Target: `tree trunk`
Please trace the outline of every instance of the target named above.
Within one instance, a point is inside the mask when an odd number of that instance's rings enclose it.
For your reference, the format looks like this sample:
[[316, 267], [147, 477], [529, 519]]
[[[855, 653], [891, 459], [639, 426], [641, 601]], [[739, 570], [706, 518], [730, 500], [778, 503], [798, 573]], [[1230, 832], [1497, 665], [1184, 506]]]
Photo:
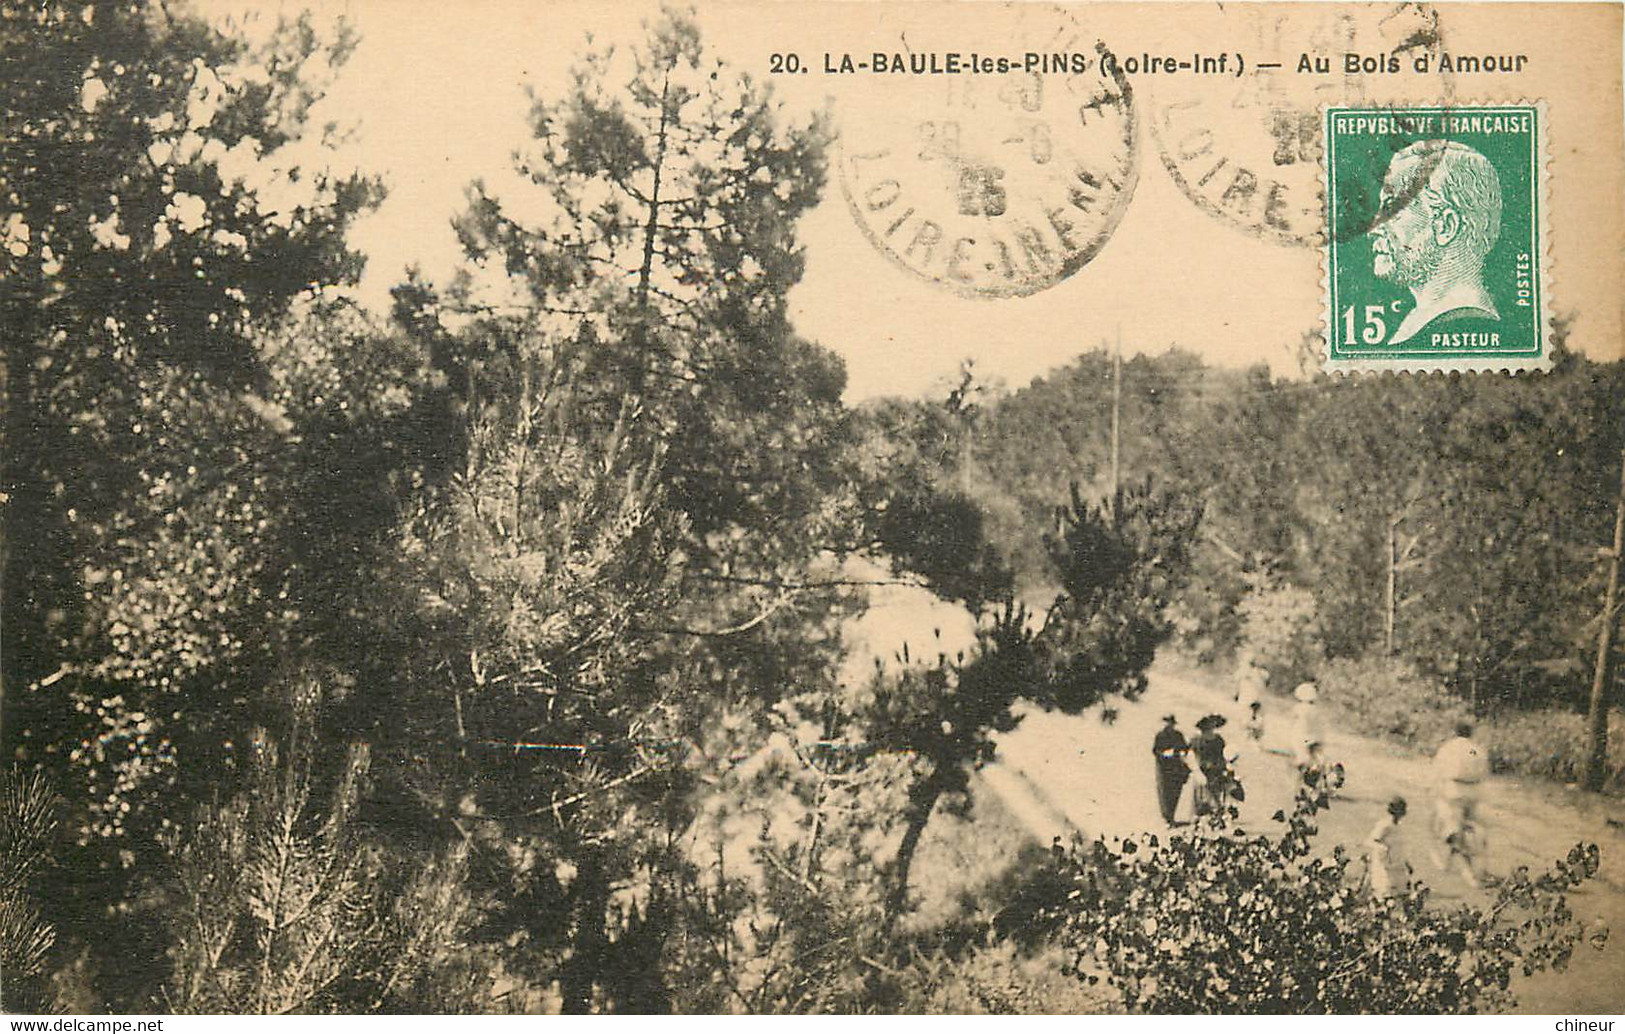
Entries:
[[905, 832], [893, 865], [892, 884], [886, 903], [886, 920], [889, 925], [902, 913], [906, 904], [911, 867], [921, 838], [936, 804], [947, 787], [947, 774], [949, 767], [939, 762], [934, 765], [933, 773], [910, 790]]
[[1112, 401], [1110, 455], [1110, 514], [1112, 527], [1115, 531], [1119, 526], [1122, 495], [1120, 476], [1120, 422], [1121, 400], [1121, 330], [1119, 326], [1113, 360]]
[[[71, 573], [66, 537], [49, 475], [50, 436], [45, 426], [44, 393], [36, 382], [40, 331], [33, 313], [43, 302], [43, 283], [33, 275], [14, 287], [4, 312], [3, 341], [6, 356], [3, 440], [0, 444], [0, 491], [7, 497], [0, 509], [0, 673], [0, 718], [12, 732], [13, 743], [27, 723], [18, 712], [30, 684], [52, 672], [60, 659], [47, 649], [52, 626], [66, 620], [58, 611], [74, 594], [67, 591]], [[35, 729], [40, 744], [50, 742], [51, 730]]]
[[572, 954], [562, 968], [560, 979], [564, 1014], [588, 1015], [592, 1010], [595, 985], [609, 963], [609, 944], [605, 928], [605, 917], [609, 893], [608, 882], [596, 854], [589, 854], [581, 865], [576, 878], [576, 902], [573, 911]]
[[634, 907], [614, 946], [615, 965], [606, 975], [611, 981], [611, 1003], [615, 1012], [649, 1016], [670, 1014], [672, 1010], [671, 990], [667, 985], [663, 963], [665, 943], [673, 924], [673, 913], [657, 885], [652, 888], [649, 903], [641, 913]]
[[660, 119], [657, 129], [656, 150], [653, 162], [651, 191], [647, 203], [647, 218], [643, 228], [642, 257], [638, 272], [636, 293], [637, 315], [633, 337], [632, 396], [639, 399], [643, 397], [652, 359], [648, 352], [648, 327], [650, 316], [650, 297], [662, 200], [662, 183], [668, 144], [668, 135], [672, 114], [670, 107], [670, 71], [669, 67], [661, 88]]

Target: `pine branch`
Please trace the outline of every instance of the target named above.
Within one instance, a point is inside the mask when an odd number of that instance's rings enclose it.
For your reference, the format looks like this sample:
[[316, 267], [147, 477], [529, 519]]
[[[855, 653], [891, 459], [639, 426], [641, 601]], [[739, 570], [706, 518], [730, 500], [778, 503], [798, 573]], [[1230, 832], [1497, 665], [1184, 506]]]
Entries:
[[588, 790], [582, 791], [561, 800], [557, 800], [545, 806], [524, 812], [528, 816], [537, 816], [551, 812], [557, 817], [557, 813], [563, 809], [637, 780], [655, 771], [655, 766], [647, 765]]

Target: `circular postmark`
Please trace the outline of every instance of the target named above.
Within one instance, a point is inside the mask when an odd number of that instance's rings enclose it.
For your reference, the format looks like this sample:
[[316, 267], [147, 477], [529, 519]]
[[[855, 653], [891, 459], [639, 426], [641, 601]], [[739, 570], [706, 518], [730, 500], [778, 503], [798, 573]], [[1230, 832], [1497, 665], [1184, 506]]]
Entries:
[[[897, 265], [927, 281], [971, 297], [1019, 297], [1045, 290], [1082, 269], [1106, 244], [1130, 201], [1137, 174], [1137, 134], [1131, 86], [1120, 73], [1111, 74], [1107, 49], [1055, 10], [1044, 24], [1033, 24], [1039, 9], [1027, 9], [1000, 35], [1010, 46], [996, 55], [925, 53], [913, 38], [909, 51], [871, 56], [889, 67], [843, 111], [839, 169], [852, 216], [875, 247]], [[914, 74], [917, 68], [939, 69], [941, 74]]]
[[[1450, 75], [1417, 75], [1415, 61], [1442, 48], [1439, 13], [1427, 5], [1408, 3], [1395, 6], [1294, 8], [1289, 17], [1262, 7], [1236, 4], [1213, 13], [1212, 37], [1253, 52], [1255, 64], [1226, 82], [1195, 77], [1159, 82], [1150, 90], [1150, 123], [1163, 164], [1186, 197], [1213, 217], [1261, 238], [1314, 247], [1327, 238], [1322, 175], [1324, 105], [1401, 106], [1421, 92], [1443, 100], [1454, 94]], [[1385, 202], [1380, 210], [1390, 213], [1396, 206]]]

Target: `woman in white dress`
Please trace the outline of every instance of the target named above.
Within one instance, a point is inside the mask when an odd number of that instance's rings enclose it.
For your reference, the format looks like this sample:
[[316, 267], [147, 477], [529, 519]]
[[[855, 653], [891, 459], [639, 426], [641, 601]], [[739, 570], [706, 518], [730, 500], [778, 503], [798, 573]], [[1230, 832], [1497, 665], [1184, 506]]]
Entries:
[[1391, 846], [1389, 842], [1398, 824], [1406, 815], [1408, 808], [1405, 798], [1396, 796], [1389, 803], [1386, 814], [1377, 822], [1368, 835], [1366, 848], [1369, 882], [1372, 895], [1379, 898], [1393, 896], [1393, 885], [1391, 866]]
[[1263, 731], [1263, 691], [1268, 675], [1267, 671], [1258, 665], [1251, 653], [1244, 653], [1239, 659], [1236, 673], [1237, 687], [1235, 699], [1244, 717], [1248, 734], [1254, 740], [1262, 739]]
[[1319, 691], [1313, 682], [1303, 682], [1295, 689], [1293, 694], [1297, 702], [1294, 709], [1294, 734], [1293, 739], [1294, 759], [1301, 772], [1320, 763], [1320, 749], [1324, 739], [1324, 731], [1317, 703]]

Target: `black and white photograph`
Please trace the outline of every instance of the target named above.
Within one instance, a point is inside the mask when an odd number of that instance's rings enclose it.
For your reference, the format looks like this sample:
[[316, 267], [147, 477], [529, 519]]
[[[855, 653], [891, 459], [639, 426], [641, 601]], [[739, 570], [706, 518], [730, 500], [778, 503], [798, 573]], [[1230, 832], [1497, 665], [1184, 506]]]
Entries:
[[977, 2], [973, 0], [0, 0], [0, 1011], [11, 1031], [202, 1031], [172, 1017], [649, 1015], [1166, 1016], [1544, 1016], [1531, 1030], [1606, 1031], [1625, 1003], [1625, 714], [1625, 122], [1621, 3]]

